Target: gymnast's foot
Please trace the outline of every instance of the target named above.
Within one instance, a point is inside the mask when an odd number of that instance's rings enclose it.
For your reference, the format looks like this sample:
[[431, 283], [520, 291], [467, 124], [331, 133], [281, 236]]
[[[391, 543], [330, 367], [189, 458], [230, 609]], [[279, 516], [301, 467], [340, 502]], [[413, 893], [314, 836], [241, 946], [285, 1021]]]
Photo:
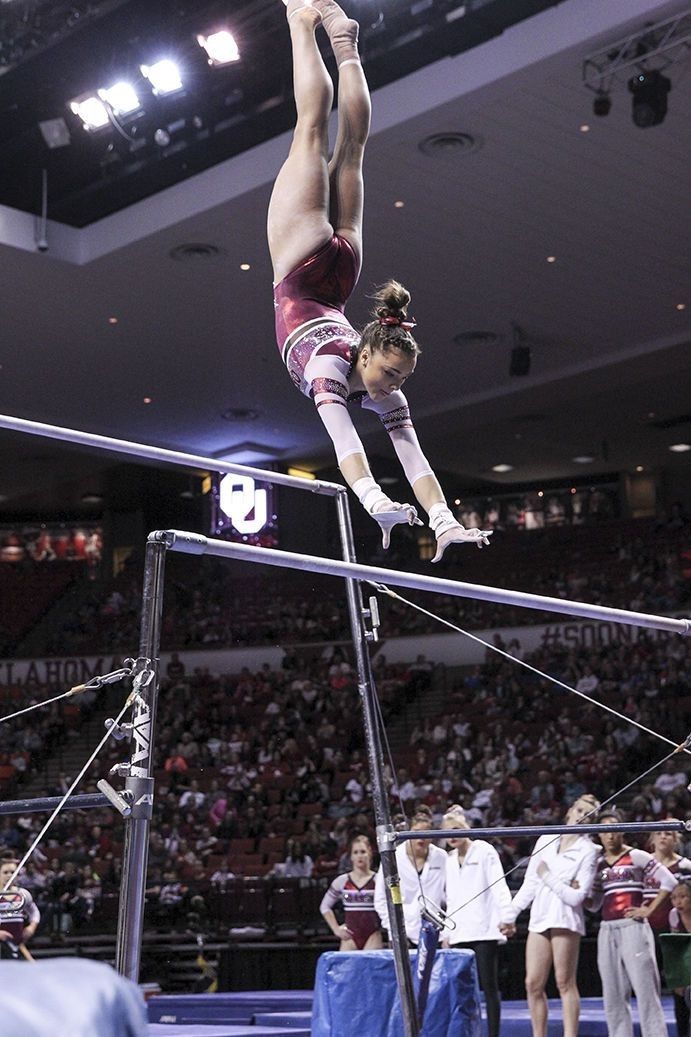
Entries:
[[322, 23], [329, 37], [331, 45], [339, 67], [347, 61], [359, 61], [357, 46], [358, 42], [359, 24], [354, 20], [349, 18], [335, 0], [311, 0], [313, 7], [321, 14]]
[[304, 21], [314, 27], [322, 20], [322, 16], [310, 0], [283, 0], [286, 6], [287, 20]]

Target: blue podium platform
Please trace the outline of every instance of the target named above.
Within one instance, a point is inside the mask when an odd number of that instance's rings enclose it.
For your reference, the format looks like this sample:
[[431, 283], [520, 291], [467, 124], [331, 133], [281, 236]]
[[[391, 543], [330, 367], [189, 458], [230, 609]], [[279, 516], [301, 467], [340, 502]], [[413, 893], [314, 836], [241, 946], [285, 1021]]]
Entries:
[[[316, 976], [311, 1037], [396, 1037], [404, 1032], [392, 950], [350, 952], [327, 952], [320, 956]], [[436, 953], [432, 968], [428, 999], [420, 1037], [481, 1037], [480, 999], [474, 953], [463, 950], [441, 950]], [[417, 963], [417, 952], [410, 952], [411, 968], [414, 975]]]

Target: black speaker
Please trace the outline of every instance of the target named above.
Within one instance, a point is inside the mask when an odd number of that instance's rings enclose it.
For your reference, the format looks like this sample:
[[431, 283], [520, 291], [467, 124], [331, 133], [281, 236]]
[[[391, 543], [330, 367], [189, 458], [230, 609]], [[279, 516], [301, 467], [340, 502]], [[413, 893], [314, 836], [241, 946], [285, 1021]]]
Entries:
[[525, 345], [517, 345], [512, 348], [511, 354], [509, 376], [525, 376], [529, 374], [531, 362], [531, 351], [529, 346]]

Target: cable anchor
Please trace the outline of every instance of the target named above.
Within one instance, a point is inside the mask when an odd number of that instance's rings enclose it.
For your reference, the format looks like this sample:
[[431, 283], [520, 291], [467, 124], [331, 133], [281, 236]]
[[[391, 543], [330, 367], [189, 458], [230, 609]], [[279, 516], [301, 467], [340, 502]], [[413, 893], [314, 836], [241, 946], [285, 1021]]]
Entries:
[[379, 638], [380, 616], [378, 606], [378, 602], [375, 596], [371, 596], [368, 600], [369, 604], [369, 608], [363, 608], [362, 613], [364, 619], [371, 621], [372, 630], [365, 629], [365, 640], [371, 643], [378, 642]]

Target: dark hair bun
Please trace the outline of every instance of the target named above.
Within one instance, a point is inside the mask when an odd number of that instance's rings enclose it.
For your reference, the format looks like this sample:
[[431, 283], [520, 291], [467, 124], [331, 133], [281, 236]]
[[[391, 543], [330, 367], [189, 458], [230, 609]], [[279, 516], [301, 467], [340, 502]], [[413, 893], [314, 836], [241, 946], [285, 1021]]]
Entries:
[[401, 317], [406, 317], [411, 298], [410, 294], [404, 286], [395, 280], [389, 280], [377, 289], [372, 297], [377, 304], [371, 314], [376, 318], [390, 316]]

